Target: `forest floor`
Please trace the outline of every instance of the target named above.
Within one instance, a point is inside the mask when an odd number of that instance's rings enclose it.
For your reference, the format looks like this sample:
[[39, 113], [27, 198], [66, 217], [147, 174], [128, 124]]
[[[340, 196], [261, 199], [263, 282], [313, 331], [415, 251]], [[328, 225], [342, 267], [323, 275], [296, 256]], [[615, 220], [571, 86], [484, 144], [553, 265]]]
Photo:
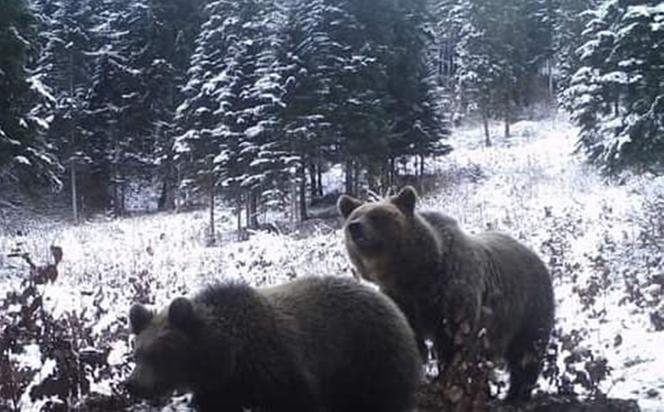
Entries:
[[[579, 397], [635, 399], [642, 410], [664, 410], [664, 236], [664, 178], [626, 175], [608, 182], [573, 153], [576, 130], [564, 122], [548, 121], [515, 123], [510, 139], [500, 138], [497, 127], [492, 147], [485, 147], [479, 127], [458, 128], [450, 140], [456, 149], [448, 156], [432, 160], [428, 166], [435, 174], [428, 182], [419, 208], [439, 210], [454, 216], [469, 233], [491, 228], [504, 231], [523, 241], [541, 255], [552, 271], [557, 304], [556, 328], [552, 350], [557, 352], [540, 381], [540, 393]], [[103, 348], [104, 361], [78, 371], [78, 393], [37, 395], [46, 380], [62, 373], [61, 359], [53, 360], [37, 336], [24, 336], [22, 349], [8, 356], [9, 365], [26, 373], [13, 375], [24, 384], [12, 386], [11, 396], [20, 410], [38, 410], [61, 395], [72, 406], [86, 394], [111, 396], [129, 369], [126, 313], [132, 302], [143, 300], [161, 307], [176, 295], [191, 292], [220, 279], [242, 279], [256, 286], [278, 283], [292, 278], [311, 275], [348, 276], [350, 269], [336, 221], [316, 221], [291, 234], [257, 232], [245, 241], [234, 241], [232, 211], [220, 207], [217, 230], [224, 234], [215, 246], [206, 245], [207, 212], [203, 211], [143, 215], [121, 219], [98, 219], [74, 226], [62, 219], [46, 218], [0, 206], [0, 327], [15, 322], [22, 309], [6, 293], [26, 288], [21, 285], [29, 269], [21, 259], [7, 256], [12, 252], [29, 254], [36, 264], [50, 260], [49, 245], [61, 246], [65, 254], [54, 283], [38, 286], [36, 292], [48, 318], [81, 332], [61, 331], [79, 354]], [[504, 392], [504, 384], [499, 377], [493, 391]]]

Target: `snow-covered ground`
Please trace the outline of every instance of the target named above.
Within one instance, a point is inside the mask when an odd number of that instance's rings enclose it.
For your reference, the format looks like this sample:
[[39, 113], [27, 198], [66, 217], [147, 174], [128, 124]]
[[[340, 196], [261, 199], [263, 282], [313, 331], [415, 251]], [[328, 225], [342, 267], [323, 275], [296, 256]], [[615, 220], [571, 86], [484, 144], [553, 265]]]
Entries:
[[[636, 398], [644, 410], [664, 410], [664, 331], [655, 331], [651, 313], [664, 314], [662, 285], [650, 280], [664, 272], [664, 259], [654, 252], [658, 247], [648, 242], [648, 231], [658, 212], [648, 205], [659, 196], [664, 196], [664, 178], [628, 177], [618, 183], [607, 183], [573, 154], [575, 129], [563, 122], [542, 121], [515, 124], [512, 139], [494, 138], [493, 147], [484, 147], [481, 129], [473, 127], [457, 130], [451, 139], [456, 151], [428, 165], [436, 169], [435, 189], [423, 196], [420, 207], [437, 209], [456, 217], [469, 232], [491, 228], [506, 231], [537, 250], [551, 267], [556, 288], [557, 308], [557, 331], [561, 344], [558, 364], [560, 375], [573, 376], [574, 371], [592, 369], [588, 359], [607, 359], [611, 373], [599, 386], [609, 397]], [[306, 238], [264, 233], [255, 234], [247, 241], [237, 242], [227, 235], [214, 247], [205, 246], [206, 211], [177, 214], [155, 214], [119, 220], [98, 221], [77, 226], [40, 220], [0, 224], [0, 228], [21, 228], [20, 236], [14, 229], [0, 233], [0, 297], [16, 286], [27, 272], [20, 260], [3, 256], [18, 245], [38, 262], [48, 261], [48, 248], [52, 243], [63, 247], [64, 257], [56, 283], [42, 286], [47, 308], [57, 317], [75, 313], [110, 350], [109, 364], [123, 365], [128, 346], [125, 333], [118, 339], [100, 337], [126, 324], [126, 313], [132, 302], [141, 299], [159, 307], [175, 297], [221, 279], [240, 278], [256, 285], [277, 283], [294, 277], [312, 275], [349, 275], [349, 267], [339, 232], [325, 225]], [[28, 354], [16, 355], [17, 361], [41, 370], [43, 377], [53, 368], [52, 362], [37, 360], [32, 346]], [[229, 211], [220, 211], [219, 231], [232, 230], [234, 223]], [[92, 389], [110, 394], [109, 380], [98, 379]], [[26, 394], [21, 400], [24, 410], [38, 409]], [[552, 390], [553, 385], [542, 378], [543, 389]], [[588, 352], [578, 362], [569, 356]]]

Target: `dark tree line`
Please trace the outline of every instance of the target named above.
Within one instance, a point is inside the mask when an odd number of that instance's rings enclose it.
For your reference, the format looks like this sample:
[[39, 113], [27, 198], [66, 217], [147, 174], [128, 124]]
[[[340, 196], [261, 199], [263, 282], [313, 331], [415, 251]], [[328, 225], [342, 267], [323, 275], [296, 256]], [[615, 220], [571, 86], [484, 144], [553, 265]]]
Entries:
[[233, 1], [214, 1], [204, 6], [205, 22], [196, 40], [182, 102], [177, 111], [176, 161], [189, 177], [185, 184], [219, 193], [238, 207], [238, 211], [245, 207], [250, 225], [255, 225], [259, 205], [283, 206], [285, 192], [298, 201], [300, 218], [307, 218], [307, 199], [322, 196], [322, 169], [329, 163], [344, 163], [346, 191], [357, 192], [360, 184], [375, 189], [389, 187], [394, 181], [397, 159], [409, 155], [429, 156], [434, 151], [445, 153], [449, 148], [440, 142], [448, 133], [435, 82], [435, 64], [426, 51], [434, 42], [427, 31], [433, 22], [424, 1], [392, 2], [333, 1], [329, 0], [278, 2], [272, 0]]
[[[428, 155], [450, 151], [441, 141], [449, 134], [436, 82], [432, 31], [433, 21], [425, 1], [381, 2], [322, 0], [167, 1], [33, 0], [11, 0], [26, 17], [6, 16], [31, 36], [29, 40], [15, 39], [18, 50], [11, 63], [21, 77], [8, 86], [26, 100], [8, 99], [2, 130], [19, 137], [23, 152], [40, 152], [53, 182], [62, 185], [70, 197], [75, 217], [80, 209], [124, 212], [127, 187], [137, 179], [150, 179], [160, 186], [159, 208], [170, 209], [184, 197], [209, 196], [212, 205], [218, 196], [245, 211], [248, 225], [256, 225], [259, 208], [282, 207], [297, 202], [300, 218], [307, 218], [307, 202], [323, 195], [322, 172], [333, 163], [345, 164], [347, 191], [355, 192], [362, 186], [382, 190], [394, 183], [400, 158], [419, 155], [421, 164]], [[33, 172], [39, 163], [19, 154], [3, 150], [3, 171], [19, 182], [21, 165]], [[12, 125], [34, 114], [36, 125], [19, 134]], [[29, 93], [30, 79], [40, 82], [33, 93]]]
[[249, 226], [256, 226], [262, 210], [291, 208], [299, 218], [307, 219], [309, 202], [324, 195], [322, 175], [332, 164], [343, 164], [345, 191], [355, 194], [363, 187], [381, 191], [394, 186], [406, 163], [412, 166], [408, 172], [423, 175], [427, 156], [445, 154], [451, 149], [445, 142], [452, 117], [476, 116], [484, 122], [486, 145], [491, 144], [489, 121], [496, 118], [504, 122], [504, 134], [509, 137], [511, 124], [533, 104], [563, 105], [581, 126], [579, 146], [593, 160], [613, 171], [634, 164], [651, 165], [662, 151], [662, 7], [653, 1], [597, 0], [196, 0], [117, 0], [1, 0], [0, 19], [0, 183], [34, 188], [37, 183], [64, 189], [77, 220], [80, 210], [124, 212], [127, 192], [133, 183], [142, 179], [159, 188], [159, 209], [167, 210], [196, 198], [231, 203]]

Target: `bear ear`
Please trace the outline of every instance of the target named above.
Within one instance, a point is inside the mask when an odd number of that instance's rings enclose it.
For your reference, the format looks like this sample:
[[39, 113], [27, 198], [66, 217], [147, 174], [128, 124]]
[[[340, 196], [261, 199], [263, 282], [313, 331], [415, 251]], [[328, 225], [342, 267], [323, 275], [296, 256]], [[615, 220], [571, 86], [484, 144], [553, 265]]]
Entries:
[[196, 317], [193, 305], [190, 300], [184, 297], [178, 297], [169, 305], [168, 316], [169, 325], [182, 330], [190, 330], [196, 323]]
[[406, 186], [395, 196], [391, 197], [391, 202], [395, 205], [404, 213], [409, 216], [413, 215], [418, 196], [416, 190], [411, 186]]
[[140, 304], [136, 304], [131, 307], [129, 314], [130, 325], [132, 333], [136, 334], [140, 334], [149, 324], [152, 320], [153, 316], [153, 313]]
[[344, 194], [339, 197], [337, 202], [337, 206], [338, 210], [344, 219], [348, 218], [349, 215], [357, 208], [364, 203], [360, 200]]

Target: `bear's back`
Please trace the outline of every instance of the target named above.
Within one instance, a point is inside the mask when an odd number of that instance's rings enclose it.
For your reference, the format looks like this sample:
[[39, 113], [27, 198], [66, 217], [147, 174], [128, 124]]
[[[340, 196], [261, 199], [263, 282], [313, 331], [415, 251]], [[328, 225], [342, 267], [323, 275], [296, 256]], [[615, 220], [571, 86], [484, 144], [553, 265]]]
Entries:
[[282, 285], [258, 289], [273, 307], [276, 313], [289, 321], [294, 321], [303, 333], [311, 334], [329, 341], [340, 341], [360, 330], [373, 327], [388, 329], [393, 333], [404, 335], [411, 333], [410, 329], [405, 318], [397, 307], [389, 298], [354, 279], [328, 276], [324, 277], [310, 276]]
[[459, 226], [457, 221], [452, 217], [439, 212], [433, 211], [423, 211], [418, 214], [429, 224], [437, 231], [441, 232], [454, 231], [459, 230]]
[[[514, 301], [520, 302], [524, 305], [523, 312], [530, 314], [536, 314], [544, 322], [553, 323], [553, 310], [554, 306], [552, 281], [549, 272], [544, 263], [533, 250], [507, 234], [493, 231], [489, 231], [474, 236], [482, 245], [496, 270], [503, 274], [502, 279], [501, 292]], [[509, 296], [520, 292], [521, 296]]]
[[388, 297], [354, 279], [335, 277], [323, 277], [311, 276], [278, 286], [259, 289], [259, 293], [265, 297], [288, 332], [308, 364], [313, 365], [313, 374], [323, 378], [323, 386], [339, 387], [340, 383], [351, 384], [353, 380], [374, 379], [378, 376], [395, 376], [402, 381], [398, 385], [410, 385], [419, 379], [419, 357], [413, 332], [403, 314]]
[[439, 247], [447, 251], [451, 239], [461, 240], [465, 238], [464, 234], [461, 230], [457, 221], [453, 218], [440, 212], [432, 211], [424, 211], [417, 213], [424, 223], [424, 227], [420, 228], [420, 231], [425, 231], [433, 236], [437, 240]]

